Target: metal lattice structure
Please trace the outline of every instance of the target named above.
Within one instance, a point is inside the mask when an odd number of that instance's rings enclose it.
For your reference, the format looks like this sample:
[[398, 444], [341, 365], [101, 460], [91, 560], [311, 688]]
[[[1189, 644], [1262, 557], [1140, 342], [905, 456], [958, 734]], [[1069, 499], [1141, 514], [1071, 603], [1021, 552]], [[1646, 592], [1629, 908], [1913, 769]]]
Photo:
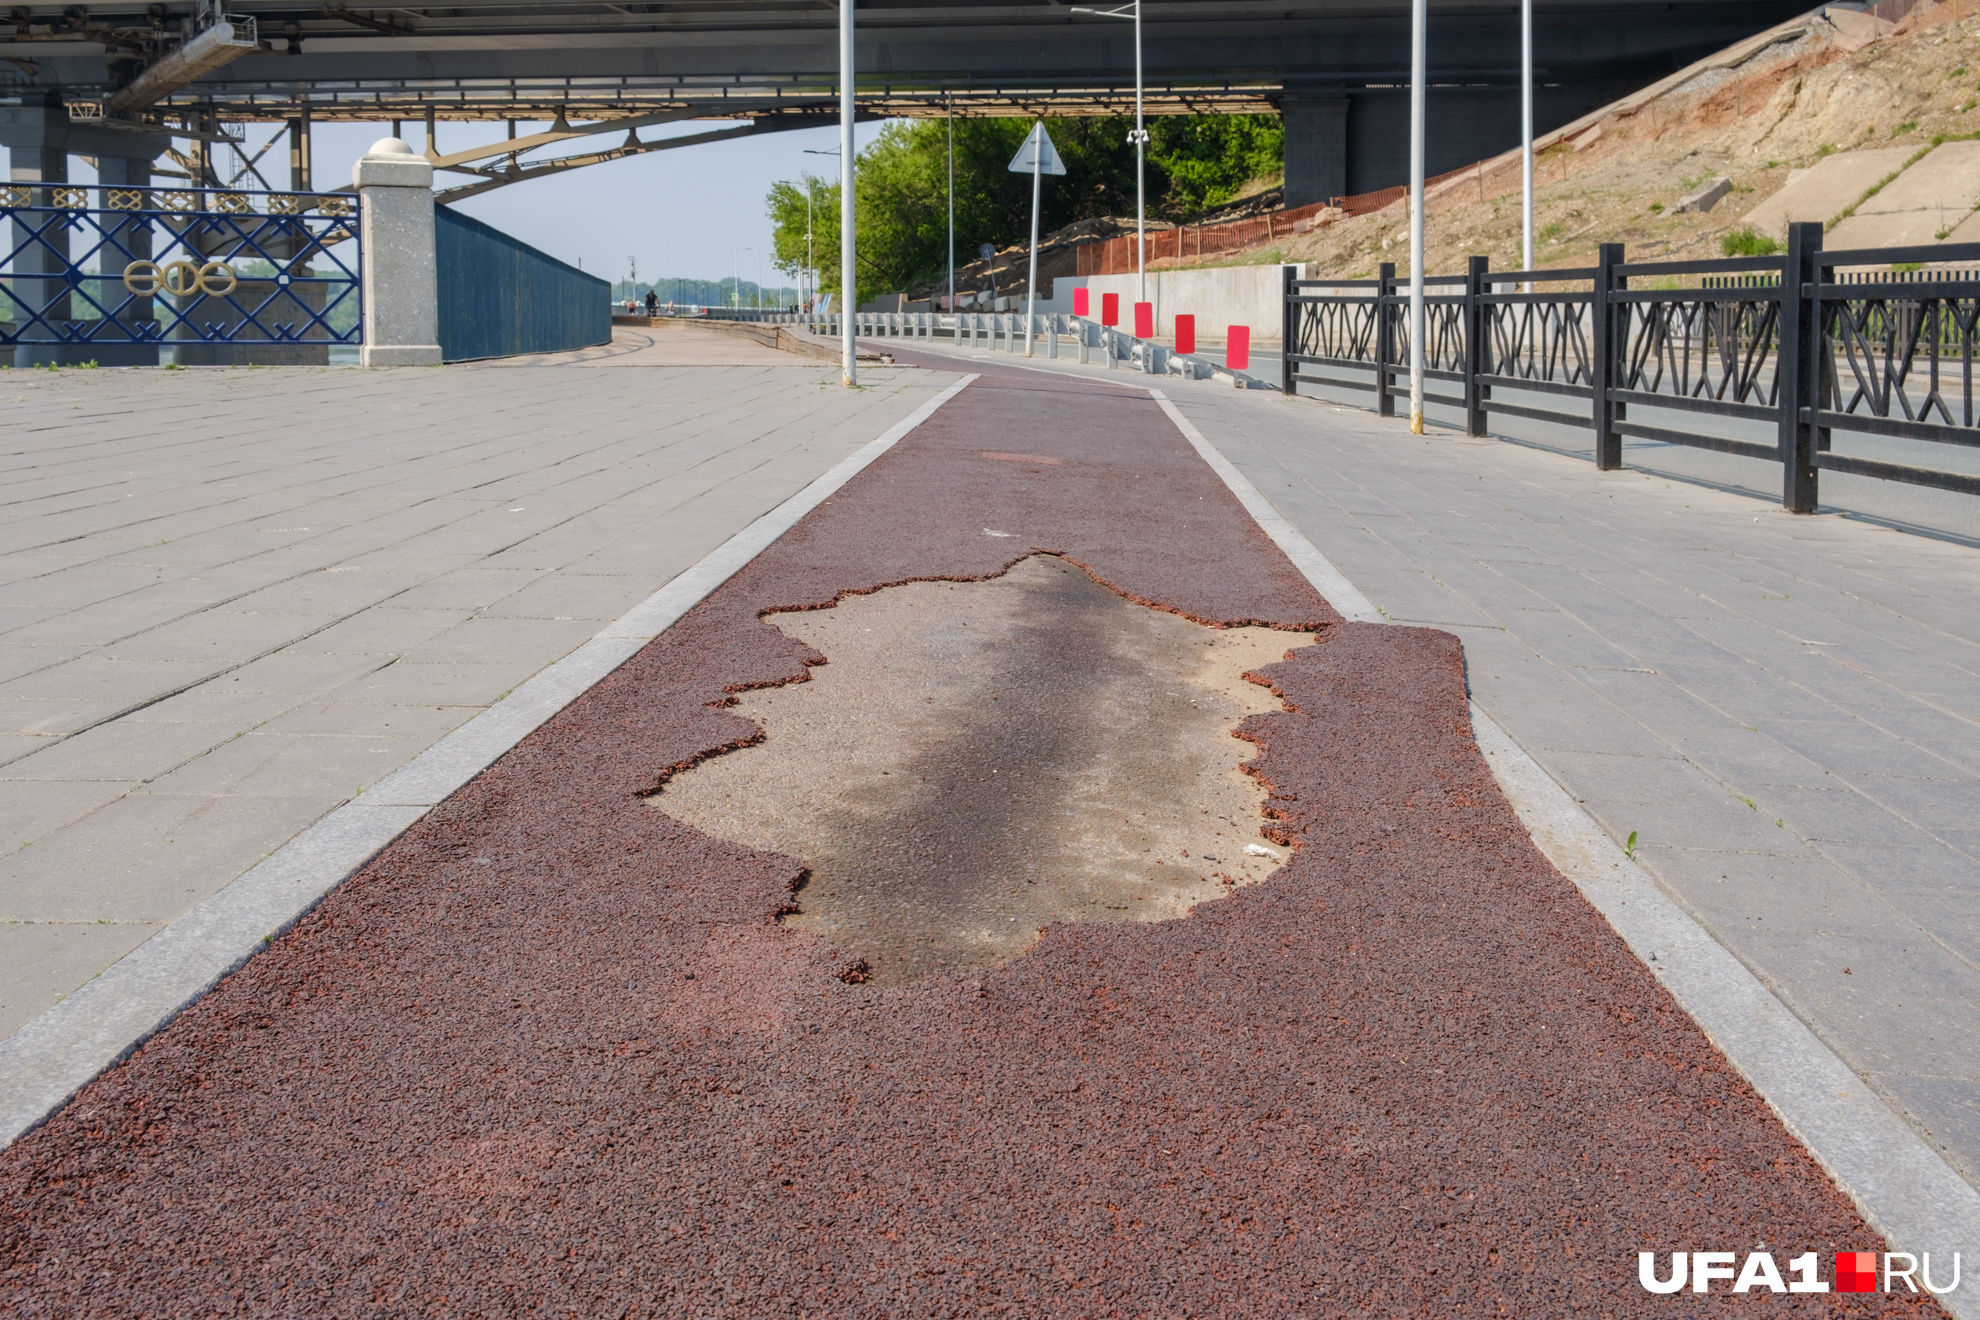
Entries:
[[0, 344], [72, 346], [226, 344], [289, 345], [357, 344], [362, 338], [359, 199], [349, 194], [268, 193], [221, 189], [0, 185], [5, 260], [0, 263]]

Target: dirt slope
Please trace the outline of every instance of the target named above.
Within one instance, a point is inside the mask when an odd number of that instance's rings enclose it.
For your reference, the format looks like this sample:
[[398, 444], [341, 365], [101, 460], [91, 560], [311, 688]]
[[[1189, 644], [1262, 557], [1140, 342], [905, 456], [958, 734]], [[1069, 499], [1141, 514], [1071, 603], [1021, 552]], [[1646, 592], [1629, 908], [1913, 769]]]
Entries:
[[[1746, 215], [1785, 184], [1789, 172], [1836, 152], [1886, 146], [1928, 147], [1934, 138], [1980, 135], [1980, 0], [1945, 0], [1892, 25], [1847, 10], [1821, 10], [1776, 30], [1772, 41], [1753, 40], [1687, 72], [1681, 84], [1627, 99], [1540, 141], [1536, 170], [1536, 264], [1543, 267], [1589, 265], [1600, 242], [1623, 241], [1634, 259], [1719, 256], [1724, 234], [1744, 227]], [[1520, 266], [1520, 156], [1516, 150], [1428, 191], [1426, 269], [1439, 273], [1462, 270], [1467, 255], [1487, 254], [1496, 270]], [[1369, 276], [1383, 260], [1408, 271], [1407, 203], [1398, 203], [1216, 264], [1311, 261], [1322, 275]], [[1718, 174], [1731, 178], [1735, 191], [1708, 213], [1675, 214], [1675, 202], [1689, 189]]]

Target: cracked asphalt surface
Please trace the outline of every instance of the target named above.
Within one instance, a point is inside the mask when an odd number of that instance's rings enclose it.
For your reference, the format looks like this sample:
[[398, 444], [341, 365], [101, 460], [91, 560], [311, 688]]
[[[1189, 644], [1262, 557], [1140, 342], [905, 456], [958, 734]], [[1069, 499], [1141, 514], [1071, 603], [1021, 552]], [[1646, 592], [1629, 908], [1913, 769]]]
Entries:
[[[1852, 1250], [1878, 1241], [1778, 1121], [1526, 838], [1470, 739], [1459, 643], [1433, 630], [1340, 624], [1140, 391], [993, 369], [645, 650], [420, 823], [295, 927], [0, 1159], [0, 1308], [19, 1315], [1135, 1316], [1701, 1314], [1724, 1297], [1649, 1297], [1635, 1283], [1638, 1250]], [[986, 578], [1036, 550], [1064, 554], [1128, 597], [1205, 622], [1322, 630], [1320, 641], [1265, 671], [1291, 709], [1247, 718], [1288, 865], [1181, 920], [1057, 925], [1011, 963], [889, 987], [846, 983], [846, 953], [779, 922], [800, 864], [710, 837], [644, 804], [670, 773], [759, 735], [722, 705], [735, 691], [797, 680], [817, 655], [759, 618], [912, 579]], [[1826, 1314], [1834, 1298], [1766, 1297], [1770, 1310]], [[1861, 1296], [1852, 1314], [1904, 1301]]]

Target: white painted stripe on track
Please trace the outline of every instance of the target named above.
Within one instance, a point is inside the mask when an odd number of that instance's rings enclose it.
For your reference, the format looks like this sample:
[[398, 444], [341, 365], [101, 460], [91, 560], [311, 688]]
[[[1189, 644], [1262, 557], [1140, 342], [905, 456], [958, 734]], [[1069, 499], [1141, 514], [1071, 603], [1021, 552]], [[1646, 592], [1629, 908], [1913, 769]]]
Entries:
[[[1948, 1255], [1958, 1251], [1969, 1265], [1980, 1251], [1980, 1194], [1685, 908], [1658, 884], [1505, 729], [1473, 701], [1470, 708], [1476, 740], [1503, 792], [1540, 851], [1589, 900], [1720, 1050], [1897, 1252], [1931, 1252], [1942, 1279]], [[1223, 456], [1160, 390], [1149, 388], [1165, 413], [1318, 591], [1350, 621], [1387, 622], [1366, 597]], [[1980, 1320], [1980, 1289], [1962, 1282], [1960, 1289], [1937, 1300], [1957, 1320]], [[1797, 1254], [1808, 1246], [1776, 1244]], [[1643, 1244], [1669, 1250], [1684, 1244]]]
[[0, 1042], [0, 1149], [52, 1116], [91, 1080], [126, 1057], [369, 861], [436, 805], [478, 775], [534, 730], [621, 665], [981, 375], [971, 372], [729, 539], [599, 633], [366, 792], [331, 813], [113, 964], [90, 982]]

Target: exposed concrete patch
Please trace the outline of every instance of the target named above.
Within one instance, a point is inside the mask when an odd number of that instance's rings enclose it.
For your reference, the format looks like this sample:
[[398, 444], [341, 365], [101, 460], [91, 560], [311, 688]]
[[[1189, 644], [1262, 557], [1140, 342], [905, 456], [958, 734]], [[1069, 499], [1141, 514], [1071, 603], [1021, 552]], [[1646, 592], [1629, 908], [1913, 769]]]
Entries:
[[801, 858], [811, 873], [787, 922], [820, 933], [866, 964], [875, 982], [901, 984], [941, 969], [989, 966], [1023, 953], [1051, 922], [1166, 919], [1273, 872], [1286, 852], [1261, 836], [1265, 789], [1241, 770], [1251, 751], [1231, 733], [1246, 715], [1278, 709], [1278, 698], [1242, 675], [1279, 660], [1308, 636], [1260, 628], [1213, 629], [1125, 600], [1070, 562], [1040, 554], [987, 583], [916, 583], [843, 600], [835, 609], [770, 615], [771, 623], [824, 653], [809, 682], [742, 694], [735, 710], [763, 724], [764, 741], [682, 773], [649, 801], [711, 834]]

